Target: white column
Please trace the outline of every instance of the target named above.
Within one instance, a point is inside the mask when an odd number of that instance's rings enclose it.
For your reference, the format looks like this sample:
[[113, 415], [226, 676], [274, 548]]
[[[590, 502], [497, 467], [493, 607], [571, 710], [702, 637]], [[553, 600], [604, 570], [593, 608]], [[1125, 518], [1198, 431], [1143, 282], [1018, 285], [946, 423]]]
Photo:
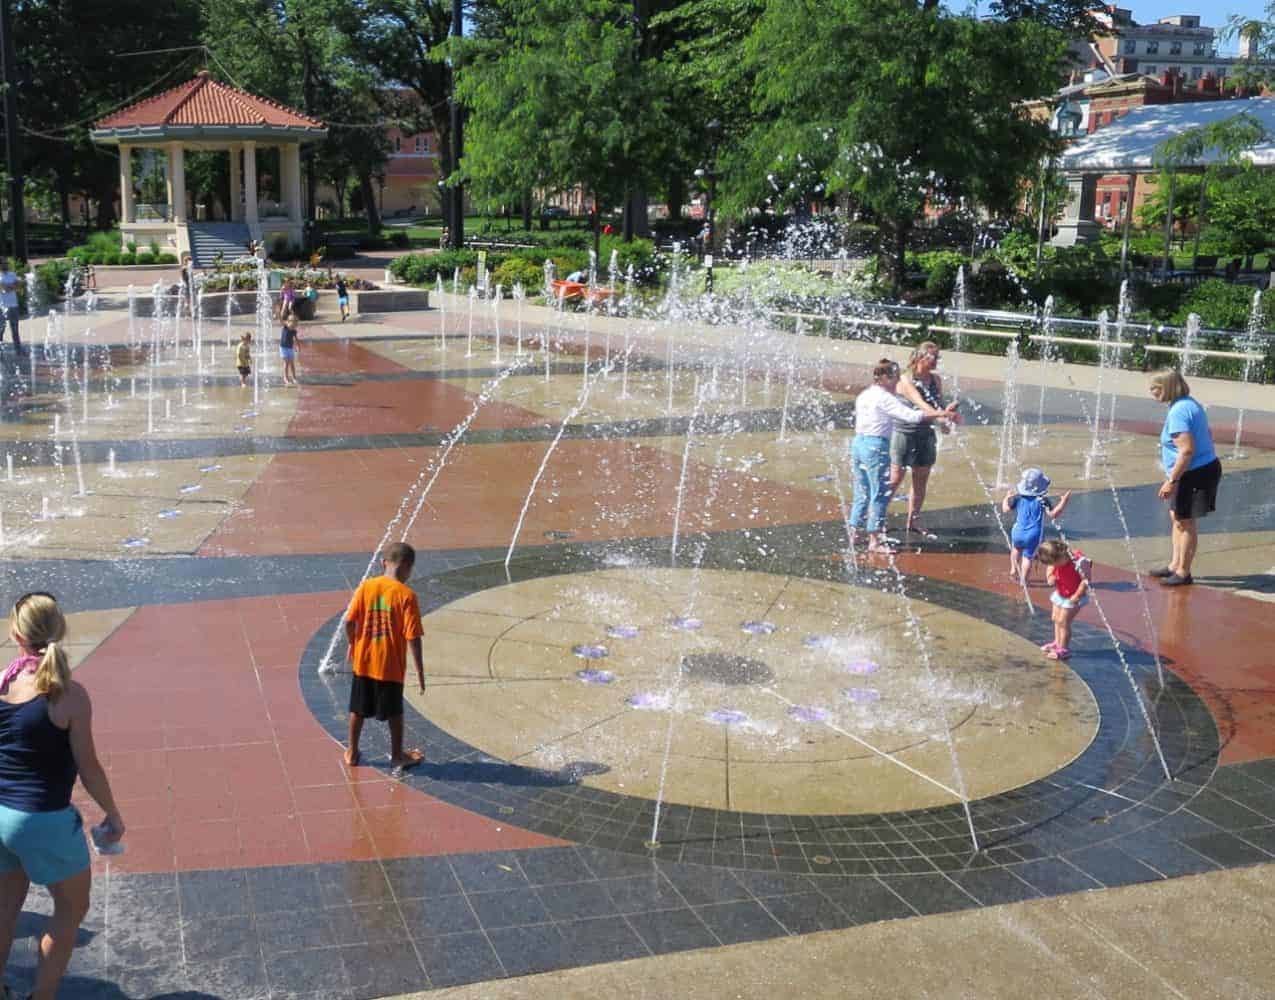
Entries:
[[231, 221], [242, 221], [243, 212], [242, 205], [242, 187], [240, 165], [240, 158], [241, 148], [240, 144], [231, 144], [228, 152], [229, 158], [229, 182], [230, 190], [229, 195], [230, 203], [228, 207], [229, 214]]
[[184, 173], [184, 152], [180, 143], [170, 143], [169, 148], [169, 196], [173, 221], [179, 224], [187, 223], [186, 212], [186, 193]]
[[290, 143], [282, 147], [287, 152], [285, 174], [289, 191], [288, 198], [288, 215], [290, 220], [296, 223], [300, 223], [303, 217], [300, 148], [299, 143]]
[[243, 177], [244, 187], [245, 221], [250, 225], [256, 225], [258, 221], [258, 203], [256, 157], [256, 141], [245, 141], [243, 145], [244, 157]]
[[119, 147], [120, 161], [120, 181], [121, 189], [120, 200], [121, 222], [126, 223], [135, 221], [135, 209], [133, 195], [131, 168], [131, 147], [121, 143]]

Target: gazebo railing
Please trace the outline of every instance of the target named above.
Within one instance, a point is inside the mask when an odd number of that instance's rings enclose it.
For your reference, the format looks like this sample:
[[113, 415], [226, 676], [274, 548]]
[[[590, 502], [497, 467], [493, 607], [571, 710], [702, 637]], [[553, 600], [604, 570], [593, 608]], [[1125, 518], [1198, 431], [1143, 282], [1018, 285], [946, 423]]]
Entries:
[[135, 205], [132, 221], [138, 222], [155, 221], [171, 221], [172, 217], [171, 205], [164, 203], [156, 203], [140, 202]]

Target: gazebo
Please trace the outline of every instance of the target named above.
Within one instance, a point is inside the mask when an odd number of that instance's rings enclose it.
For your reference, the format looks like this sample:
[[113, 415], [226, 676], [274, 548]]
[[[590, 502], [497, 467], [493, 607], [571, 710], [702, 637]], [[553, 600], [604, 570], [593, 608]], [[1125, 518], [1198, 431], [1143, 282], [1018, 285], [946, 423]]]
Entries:
[[[1071, 145], [1057, 162], [1069, 185], [1069, 198], [1053, 242], [1057, 245], [1071, 245], [1096, 239], [1101, 227], [1094, 215], [1098, 183], [1102, 177], [1124, 176], [1128, 181], [1122, 222], [1127, 256], [1129, 230], [1138, 176], [1156, 173], [1162, 168], [1158, 155], [1162, 142], [1190, 130], [1219, 123], [1243, 114], [1257, 120], [1271, 136], [1275, 136], [1275, 98], [1248, 98], [1138, 107]], [[1183, 172], [1200, 171], [1224, 160], [1224, 153], [1212, 147], [1191, 158], [1175, 162], [1172, 169]], [[1243, 159], [1262, 168], [1275, 167], [1275, 139], [1267, 139], [1242, 152]]]
[[[119, 145], [122, 242], [144, 245], [154, 242], [195, 257], [196, 266], [205, 266], [218, 250], [229, 255], [245, 253], [249, 240], [257, 240], [269, 248], [301, 246], [304, 235], [300, 157], [301, 144], [323, 139], [328, 133], [325, 124], [284, 106], [217, 81], [205, 70], [178, 86], [134, 104], [97, 122], [90, 135], [95, 143]], [[184, 153], [189, 149], [226, 151], [229, 157], [229, 218], [219, 223], [192, 220], [187, 201]], [[132, 151], [147, 148], [162, 150], [165, 155], [166, 204], [139, 204], [134, 196]], [[258, 190], [258, 154], [269, 147], [278, 147], [280, 199], [262, 202]]]

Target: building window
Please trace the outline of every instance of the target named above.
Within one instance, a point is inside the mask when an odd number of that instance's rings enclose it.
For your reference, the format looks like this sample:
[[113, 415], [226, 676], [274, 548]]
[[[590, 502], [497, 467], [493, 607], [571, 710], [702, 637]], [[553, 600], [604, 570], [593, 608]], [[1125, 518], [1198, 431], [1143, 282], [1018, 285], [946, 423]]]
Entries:
[[1190, 78], [1193, 80], [1200, 80], [1203, 74], [1203, 69], [1199, 66], [1192, 66], [1190, 73]]
[[1193, 54], [1198, 55], [1202, 55], [1206, 53], [1207, 49], [1206, 43], [1202, 42], [1196, 42], [1193, 47]]
[[414, 143], [414, 149], [416, 154], [420, 155], [424, 155], [429, 153], [428, 141], [426, 137], [422, 136], [416, 136]]
[[1182, 53], [1182, 41], [1172, 41], [1170, 44], [1170, 55], [1178, 55]]
[[1158, 71], [1158, 66], [1153, 64], [1145, 66], [1144, 73], [1150, 76], [1156, 76]]
[[396, 136], [394, 140], [394, 153], [401, 153], [401, 144], [402, 142], [401, 137]]
[[1124, 52], [1131, 55], [1136, 53], [1136, 41], [1132, 39], [1124, 41]]
[[1146, 54], [1158, 54], [1159, 48], [1159, 44], [1158, 40], [1149, 40], [1146, 44]]

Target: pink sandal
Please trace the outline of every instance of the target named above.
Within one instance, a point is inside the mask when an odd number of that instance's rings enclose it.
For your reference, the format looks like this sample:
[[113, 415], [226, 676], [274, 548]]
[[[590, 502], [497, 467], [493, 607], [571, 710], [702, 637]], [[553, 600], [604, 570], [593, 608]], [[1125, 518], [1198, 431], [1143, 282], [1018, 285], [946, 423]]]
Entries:
[[1042, 652], [1047, 654], [1054, 651], [1056, 647], [1056, 643], [1053, 640], [1040, 646]]
[[1052, 650], [1046, 653], [1047, 658], [1060, 661], [1069, 658], [1071, 654], [1068, 648], [1055, 646]]

